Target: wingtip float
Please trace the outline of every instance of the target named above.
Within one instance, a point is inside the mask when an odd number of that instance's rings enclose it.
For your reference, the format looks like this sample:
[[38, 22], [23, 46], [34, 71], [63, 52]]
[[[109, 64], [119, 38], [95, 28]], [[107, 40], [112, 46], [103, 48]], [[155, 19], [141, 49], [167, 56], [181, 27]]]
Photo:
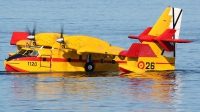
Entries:
[[129, 35], [128, 38], [134, 39], [138, 39], [141, 43], [133, 43], [128, 50], [116, 46], [112, 46], [107, 42], [97, 38], [89, 36], [79, 35], [72, 35], [70, 36], [63, 34], [63, 28], [60, 33], [39, 33], [35, 34], [35, 30], [33, 30], [34, 33], [28, 32], [14, 32], [11, 39], [10, 44], [17, 46], [17, 53], [9, 53], [9, 57], [4, 61], [4, 65], [7, 72], [78, 72], [109, 71], [117, 71], [121, 70], [123, 72], [135, 72], [139, 73], [147, 71], [156, 71], [175, 70], [176, 47], [176, 43], [186, 43], [193, 42], [189, 40], [179, 39], [179, 35], [182, 16], [182, 9], [171, 7], [167, 7], [153, 27], [149, 27], [145, 30], [138, 36]]

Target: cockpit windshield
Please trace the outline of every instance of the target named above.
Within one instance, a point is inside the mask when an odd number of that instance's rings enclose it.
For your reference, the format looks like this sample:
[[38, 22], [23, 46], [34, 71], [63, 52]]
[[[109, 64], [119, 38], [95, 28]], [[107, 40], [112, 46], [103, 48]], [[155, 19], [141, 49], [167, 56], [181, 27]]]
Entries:
[[26, 56], [38, 56], [39, 52], [38, 54], [38, 51], [33, 50], [29, 50], [21, 49], [18, 54], [20, 54]]
[[29, 56], [30, 56], [30, 54], [34, 51], [32, 50], [27, 50], [24, 54], [24, 55]]
[[39, 54], [39, 52], [33, 49], [26, 49], [28, 50], [24, 49], [21, 49], [19, 52], [11, 56], [6, 59], [7, 61], [18, 58], [27, 57], [37, 57]]
[[18, 54], [22, 54], [23, 55], [26, 51], [27, 50], [21, 49]]

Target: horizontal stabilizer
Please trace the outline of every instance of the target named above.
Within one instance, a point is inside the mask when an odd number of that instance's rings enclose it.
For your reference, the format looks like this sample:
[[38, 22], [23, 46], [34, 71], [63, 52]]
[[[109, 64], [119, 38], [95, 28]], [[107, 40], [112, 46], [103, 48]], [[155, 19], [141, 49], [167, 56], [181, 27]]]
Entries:
[[135, 39], [136, 39], [140, 40], [141, 42], [140, 38], [141, 40], [141, 37], [148, 35], [149, 32], [151, 31], [152, 27], [149, 27], [145, 29], [139, 36], [129, 35], [128, 38]]
[[[177, 30], [171, 29], [166, 29], [168, 30], [164, 30], [166, 31], [157, 38], [158, 39], [162, 41], [170, 42], [181, 43], [185, 43], [194, 42], [190, 40], [178, 39], [174, 39], [173, 37], [176, 31]], [[155, 38], [154, 40], [156, 40]]]
[[178, 39], [162, 39], [162, 41], [168, 42], [181, 43], [187, 43], [194, 42], [190, 40]]
[[173, 45], [169, 42], [178, 43], [185, 43], [194, 42], [190, 40], [179, 39], [175, 39], [174, 36], [176, 32], [176, 30], [174, 29], [167, 29], [159, 36], [155, 36], [149, 35], [147, 34], [151, 31], [152, 27], [148, 27], [147, 29], [142, 32], [139, 36], [132, 36], [134, 35], [127, 36], [132, 39], [137, 39], [141, 42], [145, 41], [150, 42], [157, 42], [161, 45], [164, 50], [169, 51], [174, 51], [175, 49], [174, 45]]
[[135, 39], [139, 39], [139, 36], [129, 35], [128, 38]]
[[165, 39], [173, 39], [173, 35], [175, 34], [176, 30], [174, 29], [166, 29], [161, 35], [156, 38], [160, 40]]
[[176, 30], [174, 29], [168, 29], [164, 31], [159, 37], [153, 39], [156, 41], [167, 51], [174, 51], [175, 49], [174, 45], [170, 44], [170, 42], [179, 43], [188, 43], [193, 41], [189, 40], [177, 39], [175, 39], [173, 37], [175, 34]]

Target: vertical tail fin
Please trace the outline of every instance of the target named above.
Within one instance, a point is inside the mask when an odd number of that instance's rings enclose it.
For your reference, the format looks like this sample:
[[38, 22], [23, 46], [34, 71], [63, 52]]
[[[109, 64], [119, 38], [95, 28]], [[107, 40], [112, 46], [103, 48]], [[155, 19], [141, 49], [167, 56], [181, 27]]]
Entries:
[[[175, 43], [181, 41], [176, 41], [172, 39], [179, 39], [180, 28], [181, 24], [182, 16], [182, 9], [178, 8], [171, 7], [167, 7], [160, 17], [159, 18], [152, 28], [150, 27], [146, 29], [143, 33], [138, 36], [129, 36], [129, 38], [138, 39], [142, 42], [145, 41], [153, 42], [157, 42], [161, 45], [163, 49], [161, 54], [167, 57], [175, 57], [176, 45]], [[165, 41], [162, 40], [164, 39]], [[166, 40], [167, 39], [169, 40]]]
[[178, 8], [171, 7], [167, 7], [160, 17], [155, 24], [151, 30], [148, 35], [156, 36], [160, 36], [166, 29], [175, 29], [176, 31], [174, 38], [174, 39], [178, 39], [179, 37], [180, 28], [181, 24], [182, 16], [182, 9]]
[[[168, 28], [175, 29], [176, 31], [174, 35], [173, 34], [173, 39], [179, 39], [180, 27], [181, 27], [182, 13], [182, 9], [171, 7], [171, 9], [169, 15], [170, 15], [172, 16], [170, 24], [170, 27]], [[176, 43], [171, 43], [174, 47], [174, 51], [170, 52], [168, 52], [164, 50], [162, 51], [162, 55], [170, 57], [176, 57]]]
[[[160, 37], [158, 36], [162, 35], [165, 31], [165, 30], [169, 29], [173, 29], [176, 30], [175, 34], [173, 35], [173, 39], [179, 39], [180, 28], [181, 24], [182, 16], [182, 9], [178, 8], [171, 7], [167, 7], [163, 13], [155, 24], [151, 31], [150, 30], [149, 35]], [[162, 55], [166, 56], [167, 57], [175, 57], [176, 45], [174, 42], [164, 42], [167, 43], [172, 45], [170, 46], [173, 46], [174, 51], [167, 51], [163, 49], [162, 51]]]
[[141, 43], [133, 43], [129, 50], [123, 52], [119, 54], [127, 57], [127, 64], [122, 65], [118, 66], [120, 67], [122, 71], [132, 71], [136, 72], [141, 70], [142, 71], [149, 71], [154, 70], [152, 71], [159, 70], [174, 70], [175, 68], [175, 59], [176, 43], [188, 43], [193, 41], [187, 40], [179, 39], [180, 28], [181, 24], [182, 14], [182, 9], [171, 7], [167, 7], [160, 17], [159, 18], [153, 27], [149, 27], [145, 30], [138, 36], [135, 36], [131, 35], [127, 37], [134, 39], [138, 39]]

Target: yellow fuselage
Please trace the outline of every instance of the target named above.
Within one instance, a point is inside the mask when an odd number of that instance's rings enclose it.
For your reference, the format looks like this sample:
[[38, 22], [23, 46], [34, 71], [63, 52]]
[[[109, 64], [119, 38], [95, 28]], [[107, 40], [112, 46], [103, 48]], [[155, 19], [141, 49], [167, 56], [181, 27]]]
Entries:
[[[26, 56], [9, 60], [5, 60], [4, 64], [7, 71], [12, 72], [84, 72], [85, 70], [84, 65], [86, 64], [87, 60], [87, 54], [85, 53], [81, 55], [78, 55], [75, 50], [69, 49], [49, 49], [31, 48], [27, 48], [23, 50], [31, 50], [36, 51], [38, 52], [38, 56]], [[92, 56], [92, 62], [94, 63], [95, 67], [94, 71], [119, 71], [118, 67], [118, 63], [124, 63], [127, 61], [120, 60], [116, 55], [115, 59], [112, 59], [109, 55], [95, 54], [91, 54]]]
[[171, 70], [175, 70], [175, 57], [168, 57], [161, 55], [162, 53], [162, 48], [158, 43], [148, 42], [144, 42], [141, 44], [148, 44], [152, 49], [152, 53], [156, 54], [154, 55], [156, 56], [146, 56], [130, 57], [126, 57], [126, 63], [120, 63], [119, 66], [120, 70], [126, 72], [133, 72], [140, 73], [148, 71], [162, 71]]
[[[121, 56], [120, 53], [124, 51], [124, 49], [116, 46], [112, 46], [107, 42], [94, 37], [79, 35], [70, 36], [64, 35], [64, 43], [59, 43], [55, 41], [60, 35], [56, 33], [42, 33], [35, 35], [35, 40], [20, 40], [16, 45], [18, 50], [17, 53], [9, 53], [10, 56], [4, 61], [4, 64], [6, 71], [11, 72], [72, 72], [109, 71], [113, 71], [134, 72], [138, 72], [168, 70], [175, 70], [175, 57], [167, 57], [162, 55], [162, 47], [158, 43], [150, 42], [142, 42], [140, 46], [147, 45], [153, 55], [145, 54], [146, 49], [139, 49], [138, 50], [137, 46], [128, 50], [132, 50], [137, 54], [143, 52], [143, 55], [139, 55], [134, 57], [125, 56]], [[31, 46], [25, 46], [28, 42]], [[36, 45], [32, 44], [36, 41]], [[136, 48], [138, 51], [134, 51]]]

